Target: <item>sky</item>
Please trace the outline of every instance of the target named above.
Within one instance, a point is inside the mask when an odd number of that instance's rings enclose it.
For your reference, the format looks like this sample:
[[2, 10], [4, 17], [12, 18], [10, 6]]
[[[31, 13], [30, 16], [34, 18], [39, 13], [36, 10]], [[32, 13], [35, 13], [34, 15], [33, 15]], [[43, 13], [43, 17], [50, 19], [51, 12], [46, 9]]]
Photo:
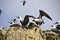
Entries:
[[45, 24], [43, 24], [42, 23], [41, 28], [45, 30], [47, 29], [51, 29], [51, 25], [56, 22], [59, 21], [60, 21], [60, 0], [26, 0], [26, 2], [27, 2], [25, 6], [23, 6], [22, 2], [20, 2], [24, 0], [0, 0], [0, 10], [2, 10], [3, 11], [1, 15], [0, 16], [0, 27], [9, 27], [9, 23], [7, 23], [11, 21], [9, 20], [16, 18], [16, 16], [21, 16], [23, 19], [25, 15], [32, 15], [36, 17], [38, 17], [39, 13], [39, 10], [44, 10], [53, 20], [52, 21], [48, 19], [45, 17], [43, 17]]

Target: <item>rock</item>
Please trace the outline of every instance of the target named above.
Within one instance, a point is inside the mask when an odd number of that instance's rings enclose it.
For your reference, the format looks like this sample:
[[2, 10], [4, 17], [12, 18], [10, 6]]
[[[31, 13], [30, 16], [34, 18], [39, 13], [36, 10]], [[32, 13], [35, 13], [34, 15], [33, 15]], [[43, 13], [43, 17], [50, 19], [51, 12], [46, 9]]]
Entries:
[[8, 29], [2, 30], [2, 33], [0, 35], [2, 34], [4, 36], [0, 39], [7, 40], [46, 40], [46, 36], [45, 35], [42, 31], [40, 27], [36, 26], [32, 26], [33, 28], [28, 29], [20, 27], [22, 26], [18, 27], [18, 26], [13, 27], [15, 26], [11, 27]]
[[59, 38], [59, 34], [56, 33], [50, 30], [47, 30], [43, 32], [46, 34], [46, 39], [49, 40], [60, 40]]

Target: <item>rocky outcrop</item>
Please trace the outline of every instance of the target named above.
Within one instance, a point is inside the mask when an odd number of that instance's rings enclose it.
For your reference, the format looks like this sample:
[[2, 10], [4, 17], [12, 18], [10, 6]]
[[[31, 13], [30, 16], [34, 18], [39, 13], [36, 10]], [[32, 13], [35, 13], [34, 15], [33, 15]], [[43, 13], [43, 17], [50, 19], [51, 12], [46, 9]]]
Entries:
[[59, 34], [54, 32], [50, 30], [44, 30], [44, 31], [39, 27], [35, 25], [33, 25], [28, 28], [28, 29], [22, 26], [10, 26], [10, 28], [6, 29], [4, 29], [0, 30], [0, 40], [60, 40], [60, 38]]
[[[30, 29], [22, 28], [22, 26], [12, 26], [12, 27], [10, 27], [9, 29], [1, 30], [1, 32], [0, 33], [2, 33], [0, 34], [2, 37], [0, 38], [1, 40], [46, 40], [45, 34], [42, 31], [40, 27], [36, 26], [33, 25], [32, 27], [34, 28], [30, 28]], [[1, 34], [2, 34], [2, 35]]]
[[45, 30], [47, 31], [42, 31], [44, 32], [46, 36], [46, 40], [60, 40], [59, 34], [54, 32], [50, 30]]

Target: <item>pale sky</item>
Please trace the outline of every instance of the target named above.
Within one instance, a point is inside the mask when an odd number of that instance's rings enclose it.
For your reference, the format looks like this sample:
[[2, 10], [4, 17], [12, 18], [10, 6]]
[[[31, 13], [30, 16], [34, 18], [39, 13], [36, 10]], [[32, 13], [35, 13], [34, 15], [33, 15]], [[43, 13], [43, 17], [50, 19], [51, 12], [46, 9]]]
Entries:
[[22, 16], [24, 19], [24, 16], [28, 14], [28, 15], [32, 15], [36, 17], [38, 17], [39, 13], [39, 10], [43, 10], [49, 15], [50, 15], [53, 20], [54, 21], [51, 21], [45, 17], [43, 17], [45, 24], [44, 24], [40, 27], [43, 29], [51, 29], [51, 25], [57, 21], [60, 21], [60, 0], [26, 0], [27, 2], [25, 6], [23, 6], [21, 1], [23, 0], [0, 0], [0, 10], [4, 11], [3, 12], [0, 16], [0, 27], [9, 27], [9, 23], [7, 22], [10, 22], [11, 19], [16, 18], [16, 16]]

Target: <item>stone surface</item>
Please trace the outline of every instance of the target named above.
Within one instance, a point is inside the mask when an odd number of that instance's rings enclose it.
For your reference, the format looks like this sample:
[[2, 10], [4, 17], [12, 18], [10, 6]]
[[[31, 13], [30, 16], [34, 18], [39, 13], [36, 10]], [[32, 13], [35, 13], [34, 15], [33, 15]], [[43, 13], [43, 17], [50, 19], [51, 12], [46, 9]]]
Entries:
[[[9, 29], [5, 29], [5, 30], [3, 30], [0, 32], [1, 34], [0, 34], [2, 36], [2, 38], [0, 38], [1, 40], [46, 40], [46, 38], [44, 33], [42, 33], [42, 30], [38, 26], [32, 26], [34, 28], [26, 29], [26, 28], [22, 28], [21, 26], [19, 27], [17, 25], [16, 27], [13, 26], [13, 27], [10, 27]], [[2, 32], [2, 33], [1, 32]], [[2, 35], [1, 34], [2, 34]]]
[[7, 29], [4, 29], [0, 30], [0, 40], [60, 40], [60, 38], [59, 34], [56, 33], [51, 31], [52, 30], [44, 30], [44, 31], [39, 27], [35, 25], [33, 25], [29, 28], [28, 29], [22, 26], [13, 26]]

